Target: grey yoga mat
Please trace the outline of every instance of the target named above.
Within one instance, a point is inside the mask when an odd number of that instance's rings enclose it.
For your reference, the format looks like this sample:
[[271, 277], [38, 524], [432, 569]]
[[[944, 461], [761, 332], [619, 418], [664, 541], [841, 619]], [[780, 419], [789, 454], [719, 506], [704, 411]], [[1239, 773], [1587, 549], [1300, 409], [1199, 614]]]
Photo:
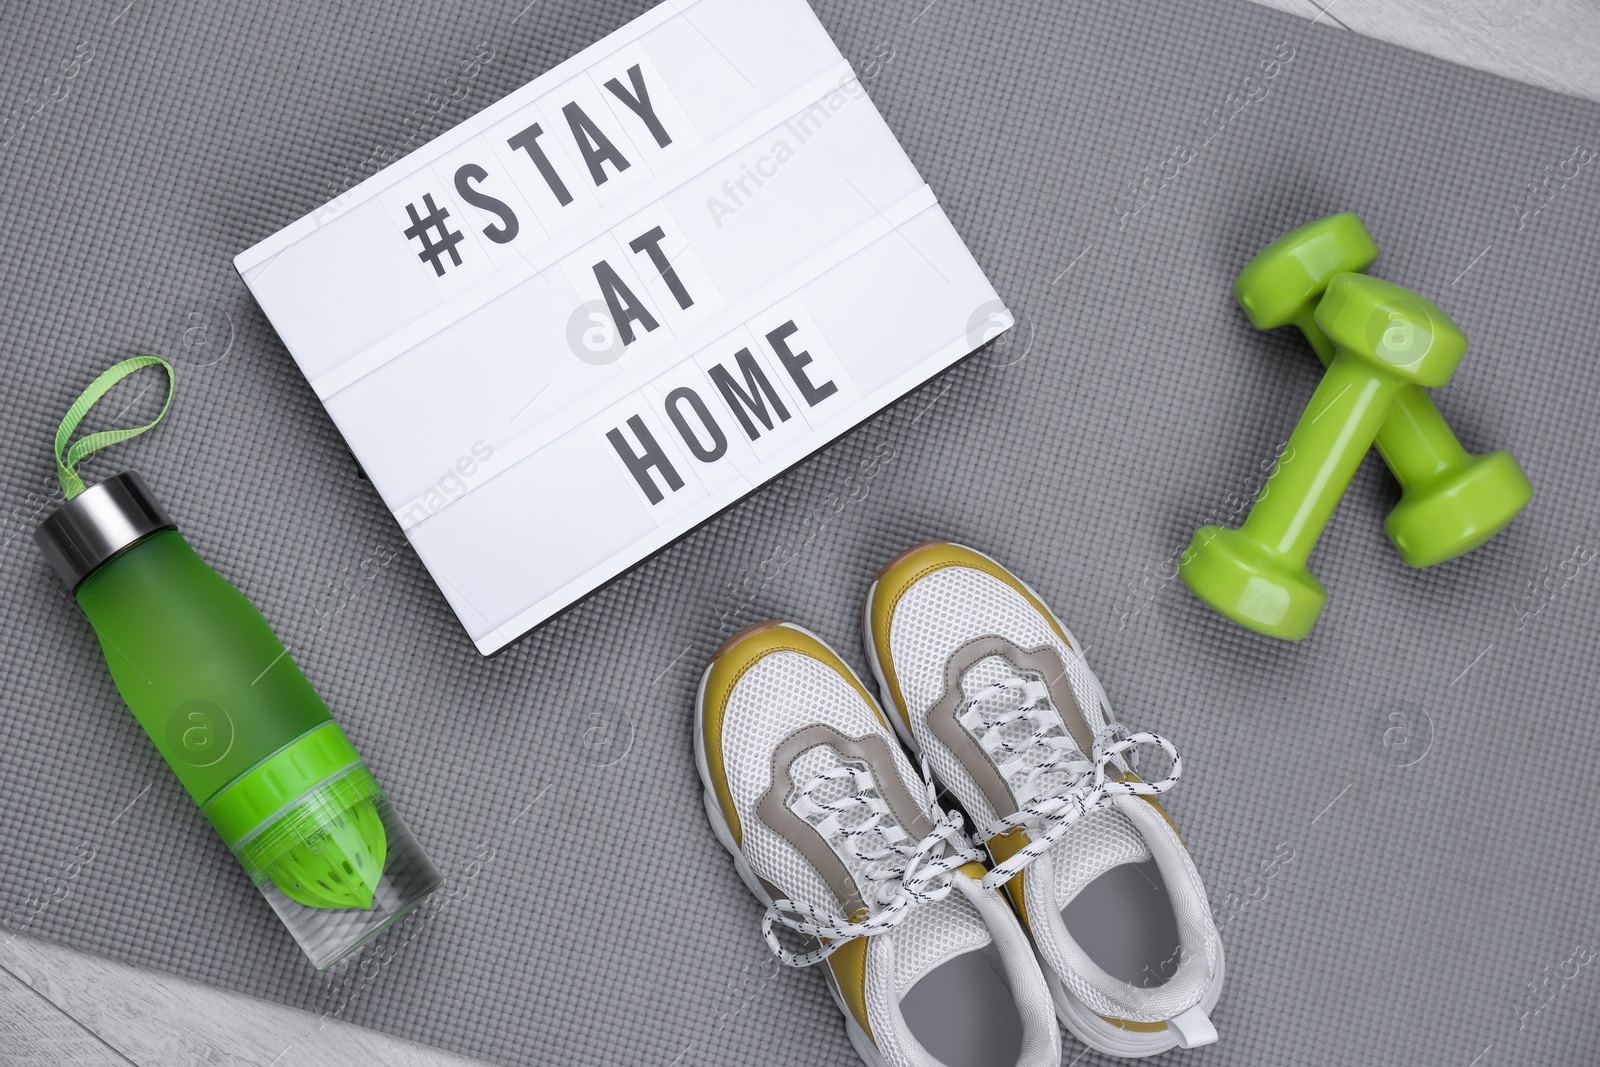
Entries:
[[[858, 602], [877, 567], [914, 540], [949, 536], [990, 552], [1043, 592], [1083, 641], [1123, 720], [1174, 737], [1186, 769], [1170, 806], [1208, 881], [1231, 964], [1214, 1045], [1185, 1063], [1568, 1063], [1596, 1060], [1599, 792], [1594, 785], [1600, 405], [1592, 350], [1600, 279], [1597, 108], [1237, 2], [819, 2], [818, 13], [1020, 322], [1016, 330], [494, 659], [480, 660], [230, 266], [232, 255], [644, 10], [640, 2], [216, 5], [178, 1], [12, 7], [0, 43], [0, 102], [22, 108], [3, 129], [5, 418], [1, 434], [0, 918], [21, 930], [505, 1064], [855, 1063], [820, 977], [777, 970], [757, 937], [758, 910], [704, 824], [689, 738], [693, 687], [705, 656], [740, 624], [776, 615], [815, 629], [860, 667]], [[70, 397], [112, 359], [149, 350], [179, 361], [179, 400], [164, 427], [89, 465], [143, 472], [201, 552], [262, 607], [453, 883], [437, 907], [357, 964], [324, 976], [311, 970], [121, 707], [88, 630], [28, 538], [52, 492], [48, 440]], [[1205, 609], [1174, 579], [1176, 558], [1197, 524], [1236, 519], [1318, 379], [1314, 358], [1296, 336], [1255, 334], [1228, 289], [1248, 255], [1294, 223], [1342, 208], [1361, 213], [1384, 249], [1375, 271], [1436, 300], [1473, 342], [1460, 373], [1436, 398], [1469, 449], [1512, 448], [1535, 482], [1535, 502], [1509, 531], [1468, 557], [1424, 572], [1402, 566], [1381, 531], [1398, 491], [1375, 457], [1362, 469], [1312, 561], [1332, 599], [1309, 641], [1289, 645], [1251, 635]], [[113, 397], [135, 417], [156, 399], [133, 383]]]

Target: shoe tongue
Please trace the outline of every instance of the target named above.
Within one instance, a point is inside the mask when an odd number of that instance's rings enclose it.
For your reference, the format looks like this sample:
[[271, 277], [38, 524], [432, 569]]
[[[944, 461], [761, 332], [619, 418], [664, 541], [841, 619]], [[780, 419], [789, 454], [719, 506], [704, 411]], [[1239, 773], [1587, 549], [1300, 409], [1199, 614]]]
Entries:
[[[875, 909], [883, 902], [867, 899], [868, 887], [876, 884], [872, 874], [881, 874], [885, 868], [902, 868], [905, 862], [903, 857], [887, 857], [875, 860], [866, 859], [860, 852], [874, 852], [884, 847], [895, 834], [904, 842], [916, 829], [906, 826], [891, 806], [880, 804], [884, 799], [883, 775], [896, 773], [893, 767], [881, 767], [871, 761], [844, 759], [831, 744], [819, 744], [798, 755], [791, 764], [791, 774], [796, 782], [808, 783], [809, 798], [816, 806], [833, 805], [860, 795], [880, 805], [876, 814], [865, 805], [849, 804], [832, 817], [838, 831], [859, 831], [869, 819], [876, 820], [875, 827], [858, 837], [856, 848], [850, 848], [839, 832], [827, 838], [827, 844], [855, 882], [858, 892], [851, 901], [834, 900], [835, 905], [847, 914], [865, 900]], [[864, 794], [855, 777], [841, 777], [830, 780], [813, 780], [841, 768], [866, 773], [869, 784]], [[819, 816], [814, 812], [802, 817], [817, 827]]]
[[897, 994], [903, 996], [915, 983], [942, 964], [965, 953], [985, 948], [993, 941], [987, 927], [974, 904], [958, 887], [940, 900], [923, 903], [911, 908], [900, 923], [875, 940], [888, 939], [892, 944], [895, 956], [893, 986]]
[[[897, 996], [903, 996], [916, 982], [943, 963], [965, 953], [989, 946], [992, 939], [974, 903], [957, 887], [942, 898], [913, 905], [899, 923], [872, 941], [892, 944], [895, 960], [892, 982]], [[847, 764], [831, 746], [816, 746], [797, 757], [792, 766], [795, 775], [799, 780]], [[818, 785], [811, 798], [820, 803], [835, 801], [855, 791], [854, 783], [843, 780]], [[841, 853], [852, 874], [859, 874], [862, 866], [860, 859]], [[840, 819], [841, 825], [855, 825], [862, 817], [854, 813]], [[875, 781], [880, 768], [869, 766]]]
[[[1088, 761], [1052, 701], [1038, 706], [1035, 713], [992, 728], [1001, 742], [1022, 754], [1022, 764], [1008, 775], [1008, 784], [1021, 805], [1036, 796], [1047, 794], [1067, 784], [1073, 776], [1064, 769], [1054, 769], [1035, 775], [1029, 773], [1041, 763], [1065, 756], [1074, 761]], [[968, 708], [992, 717], [1017, 707], [1024, 697], [1012, 688], [985, 694], [983, 690], [1009, 679], [1046, 682], [1033, 671], [1021, 671], [1006, 658], [997, 654], [984, 657], [971, 666], [961, 678], [964, 697], [971, 702]], [[1041, 726], [1045, 737], [1069, 745], [1065, 753], [1042, 742], [1028, 747], [1028, 741]]]
[[[1090, 813], [1071, 826], [1050, 851], [1058, 905], [1064, 908], [1081, 890], [1101, 874], [1121, 864], [1145, 862], [1153, 858], [1147, 844], [1127, 816], [1111, 807]], [[965, 697], [972, 700], [986, 687], [1020, 675], [1016, 666], [999, 654], [982, 658], [969, 669], [961, 680]], [[1065, 771], [1053, 771], [1041, 775], [1033, 782], [1037, 792], [1046, 793], [1068, 781]], [[1022, 719], [1005, 727], [1004, 741], [1018, 742], [1028, 737], [1034, 729], [1034, 723]], [[1046, 730], [1047, 735], [1073, 738], [1063, 722]], [[985, 698], [985, 704], [992, 703], [997, 712], [1011, 698], [997, 695]], [[1012, 790], [1021, 792], [1026, 771], [1012, 775]], [[1089, 758], [1074, 744], [1075, 759]]]
[[1064, 908], [1089, 884], [1106, 871], [1123, 864], [1150, 861], [1153, 856], [1146, 842], [1126, 815], [1113, 807], [1092, 812], [1074, 823], [1046, 854], [1051, 863], [1057, 907]]

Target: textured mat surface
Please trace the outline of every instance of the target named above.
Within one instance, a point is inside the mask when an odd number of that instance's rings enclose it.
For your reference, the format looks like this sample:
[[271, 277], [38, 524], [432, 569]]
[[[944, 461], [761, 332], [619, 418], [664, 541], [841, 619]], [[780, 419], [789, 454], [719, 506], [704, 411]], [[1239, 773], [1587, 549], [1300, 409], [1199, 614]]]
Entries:
[[[1600, 181], [1578, 144], [1600, 149], [1600, 109], [1238, 3], [819, 2], [820, 15], [1021, 324], [1007, 342], [984, 351], [492, 661], [480, 660], [229, 265], [232, 255], [641, 11], [643, 3], [251, 4], [20, 4], [0, 14], [4, 222], [0, 584], [0, 918], [20, 929], [503, 1063], [855, 1063], [819, 976], [775, 971], [757, 935], [758, 911], [705, 826], [690, 754], [690, 704], [700, 662], [736, 626], [777, 615], [816, 629], [860, 666], [857, 604], [878, 565], [918, 538], [953, 537], [990, 551], [1044, 593], [1082, 639], [1123, 718], [1177, 739], [1186, 769], [1171, 806], [1206, 876], [1229, 951], [1229, 986], [1215, 1017], [1223, 1040], [1185, 1063], [1594, 1063], [1600, 995], [1596, 751], [1600, 402], [1592, 347], [1600, 306]], [[180, 363], [180, 394], [168, 425], [88, 467], [143, 471], [204, 556], [262, 606], [454, 884], [440, 907], [357, 966], [314, 974], [119, 705], [87, 626], [48, 575], [28, 536], [51, 495], [50, 434], [72, 395], [111, 359], [152, 350]], [[1317, 380], [1313, 357], [1295, 337], [1255, 335], [1230, 300], [1231, 277], [1254, 250], [1295, 222], [1345, 207], [1362, 213], [1385, 251], [1376, 272], [1431, 296], [1467, 330], [1473, 350], [1438, 402], [1470, 450], [1512, 447], [1536, 483], [1536, 502], [1509, 532], [1467, 558], [1421, 573], [1399, 564], [1380, 526], [1398, 491], [1375, 457], [1365, 464], [1312, 562], [1333, 597], [1311, 640], [1290, 646], [1248, 634], [1204, 609], [1174, 578], [1177, 555], [1199, 522], [1235, 519]], [[130, 418], [155, 399], [129, 383]]]

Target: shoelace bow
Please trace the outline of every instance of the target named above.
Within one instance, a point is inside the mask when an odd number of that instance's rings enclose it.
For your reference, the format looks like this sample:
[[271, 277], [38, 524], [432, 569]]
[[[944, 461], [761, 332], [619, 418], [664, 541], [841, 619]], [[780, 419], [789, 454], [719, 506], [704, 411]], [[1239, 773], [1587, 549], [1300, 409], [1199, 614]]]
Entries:
[[[1109, 807], [1114, 797], [1124, 795], [1155, 796], [1169, 791], [1181, 777], [1181, 760], [1174, 746], [1165, 737], [1146, 731], [1133, 732], [1120, 723], [1109, 723], [1094, 739], [1089, 759], [1083, 759], [1071, 737], [1045, 733], [1059, 718], [1044, 682], [1014, 676], [987, 687], [975, 695], [962, 717], [963, 724], [974, 731], [1008, 783], [1018, 771], [1028, 770], [1023, 783], [1025, 796], [1044, 774], [1063, 771], [1066, 779], [1054, 788], [1031, 798], [1014, 813], [998, 819], [980, 831], [976, 839], [987, 841], [1021, 827], [1029, 830], [1029, 843], [990, 871], [981, 884], [992, 889], [1002, 886], [1046, 851], [1086, 814]], [[1141, 744], [1160, 747], [1172, 762], [1167, 776], [1159, 781], [1120, 780], [1107, 774], [1118, 772], [1114, 760], [1124, 753], [1133, 753]], [[1033, 727], [1030, 736], [1012, 741], [1005, 739], [1006, 726], [1025, 721]], [[996, 711], [983, 711], [984, 702], [998, 696], [1012, 698]]]
[[[800, 790], [801, 806], [822, 820], [814, 824], [826, 839], [840, 834], [848, 850], [866, 865], [865, 874], [875, 899], [864, 903], [879, 909], [854, 922], [834, 909], [791, 899], [778, 899], [769, 906], [762, 923], [763, 938], [780, 961], [792, 967], [809, 967], [824, 960], [847, 941], [882, 934], [902, 921], [914, 905], [941, 900], [951, 891], [954, 871], [964, 863], [982, 859], [964, 830], [963, 816], [939, 808], [931, 784], [930, 768], [923, 762], [922, 770], [928, 808], [933, 818], [933, 830], [914, 843], [879, 794], [870, 773], [848, 766], [836, 767], [812, 777]], [[778, 924], [822, 942], [819, 948], [805, 952], [793, 952], [779, 941], [775, 928]], [[818, 801], [815, 794], [823, 785], [848, 780], [851, 790], [837, 798]], [[846, 825], [843, 818], [863, 811], [862, 820]]]

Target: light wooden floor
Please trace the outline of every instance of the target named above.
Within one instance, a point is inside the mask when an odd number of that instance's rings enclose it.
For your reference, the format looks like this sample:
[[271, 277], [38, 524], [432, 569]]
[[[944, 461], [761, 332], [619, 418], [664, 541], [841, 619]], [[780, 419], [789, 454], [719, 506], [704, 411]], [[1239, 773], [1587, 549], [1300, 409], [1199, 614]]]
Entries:
[[[339, 1022], [322, 1027], [316, 1016], [25, 938], [0, 945], [0, 1067], [126, 1067], [212, 1067], [244, 1063], [256, 1067], [334, 1067], [373, 1063], [393, 1067], [453, 1067], [474, 1062]], [[1600, 7], [1587, 0], [1286, 0], [1256, 0], [1276, 8], [1462, 64], [1563, 93], [1600, 101], [1600, 66], [1594, 51], [1600, 44]]]

